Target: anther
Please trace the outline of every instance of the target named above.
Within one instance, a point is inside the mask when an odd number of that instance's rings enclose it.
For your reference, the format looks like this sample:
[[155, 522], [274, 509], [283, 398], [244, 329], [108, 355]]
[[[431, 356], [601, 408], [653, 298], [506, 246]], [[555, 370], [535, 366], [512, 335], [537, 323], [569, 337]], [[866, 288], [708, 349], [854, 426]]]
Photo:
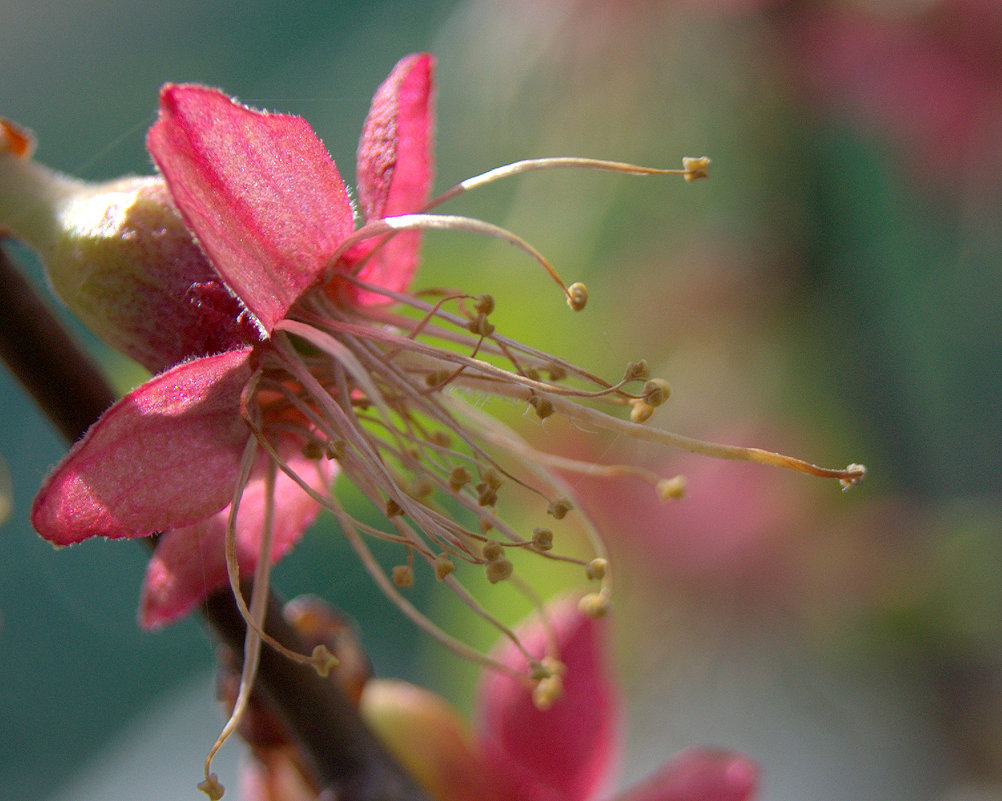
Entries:
[[583, 595], [578, 604], [579, 609], [582, 613], [594, 618], [599, 618], [605, 616], [608, 612], [611, 606], [608, 594], [603, 591]]
[[504, 557], [504, 548], [496, 541], [492, 540], [485, 543], [482, 547], [481, 552], [484, 559], [489, 562], [496, 561]]
[[343, 459], [347, 448], [347, 444], [345, 440], [341, 439], [327, 441], [325, 452], [326, 457], [331, 460], [339, 460]]
[[544, 528], [536, 528], [533, 530], [532, 543], [537, 550], [544, 551], [552, 550], [553, 545], [553, 533], [550, 529]]
[[552, 401], [544, 396], [534, 395], [529, 398], [528, 402], [534, 409], [538, 417], [542, 420], [547, 418], [554, 413], [554, 409]]
[[644, 401], [654, 408], [661, 405], [670, 398], [671, 390], [670, 383], [662, 379], [651, 379], [646, 382], [643, 389], [642, 394]]
[[649, 373], [648, 362], [642, 358], [641, 360], [628, 363], [624, 376], [624, 382], [639, 380], [647, 380]]
[[424, 380], [426, 385], [430, 387], [437, 387], [448, 382], [454, 371], [447, 369], [439, 369], [426, 374]]
[[668, 479], [661, 479], [656, 486], [656, 490], [661, 500], [666, 501], [679, 499], [684, 497], [686, 489], [686, 478], [682, 475], [677, 475]]
[[311, 659], [315, 670], [321, 678], [326, 678], [331, 670], [339, 665], [339, 661], [329, 649], [324, 644], [320, 644], [315, 647], [311, 653]]
[[455, 492], [457, 492], [473, 479], [468, 471], [463, 466], [457, 466], [450, 472], [449, 479], [450, 488]]
[[413, 586], [414, 580], [414, 576], [413, 569], [408, 565], [399, 565], [393, 567], [391, 573], [394, 584], [399, 587], [404, 588]]
[[385, 513], [387, 518], [395, 517], [404, 514], [404, 510], [395, 499], [391, 498], [386, 500]]
[[593, 558], [586, 566], [586, 575], [589, 580], [602, 580], [605, 576], [606, 570], [608, 563], [606, 559], [602, 558]]
[[558, 520], [563, 519], [569, 511], [574, 508], [572, 503], [567, 498], [558, 498], [551, 502], [548, 507], [547, 512], [553, 517]]
[[587, 303], [588, 297], [588, 292], [586, 286], [580, 282], [574, 282], [567, 289], [567, 302], [571, 309], [575, 311], [579, 311], [584, 309]]
[[708, 178], [708, 170], [711, 160], [706, 157], [683, 157], [682, 162], [685, 171], [684, 180], [690, 182], [702, 178]]
[[540, 661], [532, 660], [530, 663], [530, 679], [534, 681], [539, 681], [550, 677], [553, 675], [550, 669]]
[[630, 418], [631, 422], [639, 424], [647, 421], [654, 414], [654, 406], [640, 399], [631, 399], [630, 404], [631, 408], [630, 413]]
[[866, 473], [866, 466], [854, 463], [847, 466], [846, 471], [852, 475], [840, 479], [840, 483], [844, 492], [852, 487], [858, 485], [864, 480]]
[[444, 553], [440, 553], [435, 557], [434, 564], [434, 569], [437, 580], [442, 581], [455, 570], [455, 565], [449, 556]]
[[324, 455], [324, 451], [318, 443], [314, 440], [310, 440], [305, 442], [302, 448], [302, 455], [306, 458], [312, 460], [318, 460]]
[[556, 382], [563, 380], [566, 376], [566, 370], [561, 366], [554, 364], [548, 364], [546, 367], [550, 380]]
[[474, 308], [478, 313], [486, 316], [491, 314], [495, 307], [495, 302], [493, 296], [489, 294], [484, 294], [479, 296], [478, 296], [476, 304]]
[[217, 775], [213, 773], [197, 785], [197, 789], [203, 792], [213, 801], [220, 801], [224, 794], [224, 787], [219, 783]]
[[472, 333], [482, 337], [490, 336], [494, 331], [496, 327], [487, 320], [487, 315], [483, 313], [479, 313], [477, 317], [467, 323], [467, 329]]
[[513, 566], [511, 562], [506, 559], [500, 559], [498, 560], [489, 562], [485, 567], [486, 578], [491, 584], [495, 584], [508, 578], [513, 574]]

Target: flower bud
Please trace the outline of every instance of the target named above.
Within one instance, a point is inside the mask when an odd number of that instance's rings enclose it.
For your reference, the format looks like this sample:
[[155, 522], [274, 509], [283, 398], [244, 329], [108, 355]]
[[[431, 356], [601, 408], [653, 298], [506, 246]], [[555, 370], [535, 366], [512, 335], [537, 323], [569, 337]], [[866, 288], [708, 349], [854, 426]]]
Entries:
[[161, 178], [131, 176], [104, 183], [88, 183], [57, 173], [31, 159], [31, 136], [11, 123], [0, 120], [0, 227], [29, 244], [38, 252], [54, 291], [83, 322], [110, 345], [156, 373], [190, 357], [215, 353], [259, 339], [252, 320], [241, 303], [226, 289], [182, 221]]

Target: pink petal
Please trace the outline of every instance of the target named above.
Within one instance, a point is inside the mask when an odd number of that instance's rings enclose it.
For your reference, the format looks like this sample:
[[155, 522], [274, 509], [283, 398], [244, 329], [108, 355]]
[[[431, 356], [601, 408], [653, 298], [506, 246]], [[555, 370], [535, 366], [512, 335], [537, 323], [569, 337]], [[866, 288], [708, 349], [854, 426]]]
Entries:
[[[402, 59], [375, 93], [362, 133], [357, 154], [357, 181], [359, 202], [366, 221], [419, 211], [426, 202], [431, 183], [433, 120], [433, 57], [427, 54], [415, 54]], [[403, 291], [409, 285], [417, 266], [420, 235], [417, 231], [395, 235], [359, 272], [360, 279], [396, 291]], [[378, 240], [367, 240], [351, 250], [343, 263], [346, 270], [372, 250]], [[376, 302], [380, 297], [347, 289], [347, 296], [357, 302]]]
[[332, 160], [307, 123], [298, 117], [258, 113], [235, 103], [216, 90], [197, 86], [168, 84], [162, 89], [160, 117], [148, 134], [148, 148], [166, 180], [176, 206], [222, 278], [269, 332], [305, 289], [312, 285], [329, 263], [334, 252], [353, 229], [353, 218], [345, 187]]
[[[184, 615], [214, 591], [229, 584], [224, 551], [225, 533], [230, 506], [195, 524], [166, 532], [160, 540], [147, 568], [140, 606], [140, 623], [147, 628], [162, 626]], [[279, 470], [275, 486], [275, 518], [271, 554], [272, 561], [278, 561], [295, 545], [319, 513], [319, 505], [292, 479]], [[242, 494], [237, 520], [237, 541], [238, 561], [241, 576], [251, 576], [258, 563], [265, 503], [265, 480], [260, 469]], [[328, 486], [335, 472], [334, 463], [324, 460], [312, 460], [292, 452], [283, 454], [290, 467], [319, 493]]]
[[754, 796], [758, 783], [758, 766], [745, 756], [732, 752], [703, 748], [691, 748], [677, 755], [663, 767], [639, 784], [617, 797], [616, 801], [746, 801]]
[[114, 404], [73, 448], [42, 486], [32, 508], [32, 522], [39, 534], [58, 545], [69, 545], [94, 536], [138, 537], [169, 528], [188, 525], [220, 510], [230, 499], [248, 430], [239, 414], [240, 394], [251, 374], [249, 348], [186, 362], [156, 377]]
[[[480, 687], [479, 702], [481, 736], [488, 763], [494, 764], [511, 786], [511, 796], [542, 801], [582, 801], [593, 794], [608, 774], [614, 754], [617, 711], [614, 686], [608, 674], [603, 655], [603, 621], [584, 616], [571, 599], [547, 607], [566, 672], [564, 679], [564, 696], [545, 712], [536, 709], [528, 691], [512, 678], [494, 671], [487, 674]], [[523, 644], [538, 658], [545, 653], [545, 629], [536, 619], [516, 630]], [[504, 663], [528, 675], [525, 658], [507, 640], [494, 656]]]

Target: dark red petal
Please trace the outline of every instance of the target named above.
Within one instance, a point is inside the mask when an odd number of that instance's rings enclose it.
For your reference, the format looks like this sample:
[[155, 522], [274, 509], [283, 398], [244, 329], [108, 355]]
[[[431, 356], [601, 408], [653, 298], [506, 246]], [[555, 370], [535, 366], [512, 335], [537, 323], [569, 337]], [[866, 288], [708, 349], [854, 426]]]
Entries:
[[[565, 668], [564, 696], [545, 712], [535, 708], [529, 692], [511, 677], [494, 671], [486, 674], [479, 691], [480, 733], [488, 762], [496, 766], [515, 797], [532, 798], [536, 801], [583, 801], [591, 796], [606, 778], [615, 755], [617, 712], [616, 694], [606, 666], [603, 650], [603, 622], [582, 614], [572, 599], [547, 607]], [[521, 641], [536, 658], [544, 656], [545, 628], [535, 619], [515, 629]], [[528, 676], [526, 660], [507, 639], [494, 657]]]
[[[166, 532], [161, 538], [147, 568], [140, 605], [140, 623], [147, 628], [164, 625], [184, 615], [214, 591], [227, 585], [228, 577], [224, 551], [225, 533], [230, 509], [229, 504], [219, 512], [195, 524]], [[283, 472], [278, 471], [275, 487], [275, 524], [270, 558], [277, 562], [296, 544], [319, 511], [319, 506], [300, 486]], [[258, 564], [265, 505], [265, 481], [260, 469], [242, 495], [237, 519], [236, 536], [239, 568], [242, 576], [251, 576]], [[324, 460], [310, 460], [294, 453], [284, 454], [290, 467], [312, 487], [321, 493], [334, 477], [334, 463]]]
[[308, 124], [299, 117], [255, 112], [234, 102], [216, 90], [191, 85], [166, 85], [161, 91], [160, 116], [148, 134], [148, 148], [166, 180], [175, 204], [223, 280], [270, 331], [304, 290], [314, 283], [329, 263], [334, 252], [353, 229], [353, 216], [345, 187], [332, 160]]
[[[413, 54], [401, 60], [375, 94], [363, 128], [357, 155], [357, 179], [359, 203], [366, 221], [419, 211], [427, 201], [433, 171], [433, 57], [427, 54]], [[360, 270], [359, 277], [368, 282], [396, 291], [403, 291], [409, 285], [417, 266], [420, 235], [417, 231], [397, 235]], [[371, 240], [352, 250], [344, 265], [348, 268], [371, 250], [376, 240]], [[355, 300], [374, 301], [376, 297], [355, 293]]]
[[616, 801], [747, 801], [754, 796], [758, 784], [758, 769], [755, 763], [743, 755], [727, 751], [705, 748], [691, 748], [677, 755], [652, 775], [634, 787], [617, 797]]
[[191, 524], [218, 511], [230, 501], [248, 430], [239, 413], [241, 391], [251, 375], [249, 348], [186, 362], [152, 379], [111, 407], [73, 448], [44, 483], [32, 508], [32, 523], [40, 535], [58, 545], [69, 545], [94, 536], [117, 537], [142, 537], [157, 531]]

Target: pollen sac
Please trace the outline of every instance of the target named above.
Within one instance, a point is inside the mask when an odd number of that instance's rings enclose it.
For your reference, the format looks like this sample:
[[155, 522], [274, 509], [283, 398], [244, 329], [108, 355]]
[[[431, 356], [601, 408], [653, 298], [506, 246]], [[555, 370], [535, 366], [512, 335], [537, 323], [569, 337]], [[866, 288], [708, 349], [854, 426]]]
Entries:
[[567, 498], [558, 498], [550, 503], [547, 510], [550, 515], [559, 521], [564, 518], [568, 512], [574, 508], [572, 503]]
[[413, 586], [414, 582], [414, 576], [413, 569], [408, 565], [399, 565], [392, 568], [392, 580], [397, 587], [405, 588]]
[[434, 569], [437, 580], [442, 581], [455, 570], [455, 565], [449, 556], [444, 553], [440, 553], [435, 557], [434, 564]]
[[646, 360], [642, 359], [637, 361], [628, 363], [624, 376], [624, 382], [639, 380], [647, 380], [649, 373], [648, 364]]
[[495, 302], [493, 296], [489, 294], [483, 294], [478, 297], [475, 307], [474, 307], [478, 313], [486, 316], [490, 315], [493, 311], [495, 307]]
[[456, 493], [472, 480], [472, 477], [464, 467], [460, 466], [455, 468], [450, 472], [449, 479], [450, 488]]
[[708, 177], [708, 169], [711, 162], [710, 158], [705, 157], [683, 157], [682, 161], [685, 172], [684, 181], [689, 182]]
[[588, 292], [586, 286], [580, 282], [576, 282], [567, 287], [567, 302], [571, 309], [575, 311], [579, 311], [584, 309], [588, 300]]
[[546, 367], [550, 380], [554, 382], [559, 382], [566, 378], [567, 374], [564, 368], [555, 364], [548, 364]]
[[682, 475], [677, 475], [671, 478], [660, 480], [655, 488], [660, 498], [665, 501], [672, 500], [676, 500], [684, 497], [686, 489], [686, 478]]
[[546, 419], [554, 413], [554, 409], [552, 401], [544, 396], [534, 395], [528, 401], [535, 411], [540, 420]]
[[642, 400], [636, 399], [631, 399], [630, 404], [631, 408], [630, 417], [631, 422], [639, 424], [647, 421], [654, 414], [654, 407]]
[[642, 396], [644, 401], [652, 407], [656, 407], [661, 405], [670, 398], [671, 390], [670, 384], [662, 379], [651, 379], [646, 382], [644, 386]]
[[496, 561], [502, 559], [504, 555], [504, 550], [500, 543], [492, 540], [487, 542], [483, 545], [481, 553], [484, 559], [489, 562]]
[[544, 528], [537, 528], [533, 530], [532, 543], [537, 550], [546, 551], [553, 549], [553, 533], [550, 529]]
[[600, 580], [604, 578], [608, 563], [606, 559], [602, 558], [594, 558], [586, 566], [586, 574], [589, 580]]
[[494, 325], [489, 322], [486, 314], [482, 313], [478, 313], [477, 317], [470, 321], [467, 325], [467, 329], [472, 333], [482, 337], [487, 337], [494, 333], [495, 329]]
[[495, 584], [508, 578], [513, 574], [513, 564], [508, 560], [503, 558], [498, 560], [489, 562], [485, 567], [486, 577], [491, 584]]
[[399, 516], [404, 514], [404, 510], [395, 499], [391, 498], [386, 500], [385, 513], [387, 518]]
[[581, 612], [593, 618], [599, 618], [605, 616], [608, 612], [611, 606], [608, 595], [604, 592], [596, 592], [587, 594], [580, 599], [578, 606]]

